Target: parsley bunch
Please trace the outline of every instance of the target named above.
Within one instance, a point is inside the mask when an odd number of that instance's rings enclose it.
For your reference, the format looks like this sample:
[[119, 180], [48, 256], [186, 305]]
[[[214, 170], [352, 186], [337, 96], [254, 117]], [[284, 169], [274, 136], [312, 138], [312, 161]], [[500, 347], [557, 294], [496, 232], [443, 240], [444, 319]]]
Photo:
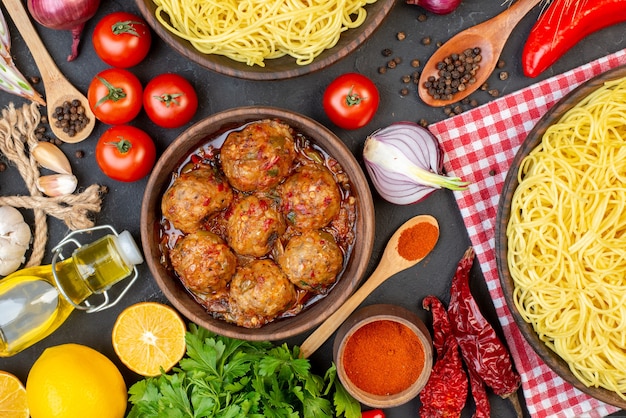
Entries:
[[220, 336], [192, 323], [186, 336], [187, 353], [172, 373], [144, 379], [136, 383], [129, 389], [130, 401], [133, 405], [127, 418], [182, 418], [191, 417], [198, 418], [209, 417], [232, 418], [244, 417], [259, 418], [298, 418], [339, 417], [356, 418], [361, 416], [359, 403], [347, 393], [337, 378], [334, 363], [322, 377], [311, 373], [309, 360], [299, 358], [299, 347], [294, 347], [292, 352], [286, 345], [276, 346], [269, 342], [251, 342]]

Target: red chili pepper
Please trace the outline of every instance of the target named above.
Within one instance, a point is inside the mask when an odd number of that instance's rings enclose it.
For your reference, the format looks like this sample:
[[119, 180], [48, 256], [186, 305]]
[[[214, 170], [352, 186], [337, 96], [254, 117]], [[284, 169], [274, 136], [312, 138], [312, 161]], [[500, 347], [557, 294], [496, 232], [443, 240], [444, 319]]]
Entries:
[[471, 246], [465, 253], [459, 264], [451, 285], [451, 298], [448, 311], [454, 334], [459, 344], [464, 359], [468, 369], [475, 371], [482, 381], [498, 395], [504, 398], [509, 398], [515, 407], [518, 407], [516, 394], [521, 382], [520, 377], [514, 369], [508, 350], [496, 334], [492, 326], [484, 317], [471, 293], [469, 285], [469, 273], [473, 263], [474, 251]]
[[433, 344], [437, 353], [437, 358], [428, 381], [426, 385], [419, 395], [422, 404], [419, 411], [419, 416], [433, 418], [458, 418], [466, 402], [468, 389], [468, 379], [463, 367], [456, 339], [453, 334], [449, 318], [445, 308], [439, 299], [434, 296], [427, 296], [423, 301], [423, 308], [432, 311], [433, 333]]
[[491, 410], [489, 401], [484, 382], [482, 380], [476, 371], [471, 368], [468, 368], [471, 391], [475, 406], [475, 411], [472, 418], [490, 418], [491, 414], [490, 415]]
[[539, 18], [531, 30], [523, 50], [522, 61], [524, 73], [529, 77], [535, 77], [541, 73], [553, 64], [572, 47], [585, 37], [596, 31], [621, 22], [626, 21], [626, 2], [622, 0], [552, 0], [552, 2]]
[[362, 412], [362, 418], [385, 418], [385, 415], [383, 411], [379, 409], [373, 409], [375, 410], [371, 410]]

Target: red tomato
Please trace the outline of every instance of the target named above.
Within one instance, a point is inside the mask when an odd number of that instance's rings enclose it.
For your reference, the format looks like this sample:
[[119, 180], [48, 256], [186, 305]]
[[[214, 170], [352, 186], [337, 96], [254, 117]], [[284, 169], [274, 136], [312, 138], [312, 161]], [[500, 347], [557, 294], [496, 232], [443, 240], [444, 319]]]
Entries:
[[371, 410], [362, 412], [362, 414], [361, 418], [385, 418], [385, 416], [384, 412], [380, 409], [373, 409], [375, 410]]
[[153, 168], [156, 158], [156, 149], [153, 141], [148, 134], [136, 127], [125, 125], [118, 125], [110, 128], [101, 136], [96, 145], [95, 155], [98, 166], [110, 178], [124, 182], [132, 182], [144, 178]]
[[142, 106], [142, 87], [138, 78], [133, 74], [127, 70], [116, 68], [111, 68], [98, 73], [92, 80], [88, 89], [88, 98], [89, 104], [97, 119], [104, 123], [113, 125], [124, 124], [135, 118], [141, 110]]
[[96, 54], [106, 63], [114, 67], [127, 68], [136, 65], [146, 57], [149, 51], [151, 44], [151, 33], [147, 24], [144, 19], [131, 13], [123, 12], [115, 12], [105, 16], [97, 23], [92, 36], [92, 41]]
[[338, 126], [345, 129], [357, 129], [362, 127], [371, 121], [378, 108], [380, 98], [378, 90], [373, 82], [367, 77], [357, 73], [347, 73], [338, 77], [330, 83], [323, 95], [323, 106], [324, 110], [332, 122]]
[[149, 118], [157, 125], [166, 128], [174, 128], [182, 126], [191, 120], [195, 114], [198, 107], [198, 100], [197, 95], [193, 87], [186, 79], [179, 75], [175, 74], [161, 74], [152, 79], [145, 87], [143, 95], [143, 106]]

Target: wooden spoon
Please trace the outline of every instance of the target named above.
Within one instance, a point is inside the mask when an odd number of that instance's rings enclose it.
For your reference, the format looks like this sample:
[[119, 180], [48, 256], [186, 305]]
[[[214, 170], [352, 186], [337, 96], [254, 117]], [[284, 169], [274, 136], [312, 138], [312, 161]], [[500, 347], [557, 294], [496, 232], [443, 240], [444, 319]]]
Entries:
[[[90, 135], [95, 125], [95, 117], [89, 106], [87, 98], [70, 83], [59, 70], [54, 61], [49, 54], [36, 31], [27, 13], [21, 0], [2, 0], [13, 21], [24, 39], [39, 69], [46, 93], [47, 113], [51, 130], [60, 140], [70, 143], [80, 142]], [[71, 137], [60, 128], [55, 126], [54, 110], [66, 101], [70, 101], [79, 99], [85, 110], [86, 115], [89, 119], [89, 123], [81, 130]]]
[[300, 357], [307, 358], [319, 348], [366, 298], [374, 290], [385, 281], [397, 273], [415, 265], [422, 260], [427, 254], [417, 259], [409, 260], [401, 256], [398, 251], [399, 238], [403, 232], [420, 223], [427, 222], [436, 227], [438, 239], [439, 227], [435, 218], [429, 215], [418, 215], [405, 222], [392, 236], [385, 248], [380, 262], [372, 274], [354, 294], [336, 311], [321, 324], [303, 343], [300, 347]]
[[[435, 107], [439, 107], [458, 102], [472, 93], [484, 84], [495, 68], [505, 44], [512, 31], [523, 17], [542, 0], [519, 0], [506, 10], [498, 15], [482, 23], [464, 30], [450, 39], [435, 52], [425, 65], [419, 80], [418, 92], [421, 99], [428, 105]], [[465, 49], [477, 47], [481, 49], [482, 61], [475, 77], [476, 81], [471, 84], [467, 84], [465, 90], [457, 92], [453, 95], [451, 100], [434, 99], [423, 84], [432, 76], [439, 79], [437, 64], [453, 53], [462, 53]]]

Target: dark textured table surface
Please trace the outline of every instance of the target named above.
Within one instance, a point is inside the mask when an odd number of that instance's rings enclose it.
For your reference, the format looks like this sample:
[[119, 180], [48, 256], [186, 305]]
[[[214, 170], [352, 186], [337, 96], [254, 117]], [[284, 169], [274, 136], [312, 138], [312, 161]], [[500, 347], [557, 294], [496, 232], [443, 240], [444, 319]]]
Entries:
[[[288, 108], [314, 118], [337, 133], [359, 159], [364, 139], [374, 130], [400, 120], [436, 122], [447, 117], [445, 110], [426, 107], [417, 96], [415, 85], [402, 83], [402, 76], [413, 73], [410, 61], [416, 59], [425, 62], [438, 45], [461, 30], [494, 16], [507, 6], [496, 0], [465, 0], [456, 11], [448, 15], [438, 16], [399, 1], [380, 29], [354, 53], [325, 70], [293, 79], [266, 82], [240, 80], [211, 72], [181, 57], [155, 36], [149, 58], [131, 70], [145, 83], [161, 72], [176, 72], [188, 78], [198, 90], [200, 106], [194, 122], [222, 110], [245, 105], [268, 105]], [[428, 294], [435, 294], [447, 303], [449, 284], [458, 262], [470, 242], [453, 195], [447, 190], [436, 192], [418, 205], [398, 206], [385, 202], [375, 194], [376, 238], [368, 272], [372, 271], [379, 259], [384, 245], [395, 229], [413, 215], [424, 213], [435, 215], [441, 226], [441, 240], [426, 261], [392, 278], [375, 291], [363, 304], [391, 303], [403, 306], [415, 312], [429, 324], [429, 317], [421, 307], [421, 299]], [[17, 355], [0, 359], [0, 369], [14, 373], [25, 382], [30, 367], [46, 347], [68, 342], [86, 344], [102, 352], [118, 364], [129, 385], [139, 378], [119, 363], [111, 345], [110, 332], [117, 316], [123, 308], [136, 302], [150, 300], [166, 302], [145, 264], [140, 267], [140, 278], [122, 304], [104, 312], [93, 314], [74, 312], [63, 326], [50, 337]], [[508, 77], [502, 81], [495, 72], [488, 83], [503, 95], [625, 47], [624, 25], [617, 25], [587, 37], [538, 79], [528, 79], [522, 74], [520, 58], [525, 38], [541, 10], [539, 5], [520, 23], [505, 46], [502, 57]], [[99, 123], [90, 139], [77, 144], [65, 144], [61, 147], [69, 157], [81, 188], [96, 183], [105, 185], [110, 189], [95, 222], [112, 225], [119, 231], [127, 229], [139, 240], [140, 206], [146, 179], [130, 184], [113, 181], [104, 176], [97, 167], [94, 155], [95, 142], [106, 126]], [[368, 75], [378, 86], [381, 94], [380, 108], [373, 121], [363, 129], [347, 131], [334, 127], [322, 111], [321, 100], [325, 86], [337, 76], [350, 70]], [[92, 76], [108, 67], [97, 58], [89, 39], [98, 18], [110, 12], [121, 10], [139, 13], [132, 1], [103, 1], [97, 15], [86, 26], [79, 58], [71, 63], [65, 61], [70, 45], [70, 34], [35, 26], [63, 74], [80, 90], [85, 93]], [[23, 74], [30, 76], [38, 74], [32, 58], [3, 7], [11, 31], [15, 61]], [[168, 130], [158, 128], [142, 113], [133, 124], [147, 131], [154, 138], [159, 154], [184, 128]], [[485, 314], [497, 325], [497, 319], [481, 273], [476, 262], [472, 273], [472, 288]], [[8, 196], [28, 193], [16, 169], [10, 166], [0, 174], [0, 195]], [[332, 338], [311, 357], [314, 366], [323, 371], [330, 365]], [[513, 417], [515, 413], [508, 402], [490, 393], [493, 417]], [[415, 400], [401, 407], [387, 410], [387, 417], [416, 417], [420, 401]], [[49, 218], [49, 249], [68, 232], [67, 227], [56, 219]], [[393, 57], [402, 57], [402, 64], [382, 75], [377, 70], [391, 59], [380, 52], [390, 48]], [[19, 97], [0, 93], [0, 106], [4, 108], [11, 102], [18, 106], [26, 102]], [[481, 104], [494, 98], [486, 92], [480, 91], [471, 96]], [[470, 401], [462, 416], [470, 417], [474, 410]], [[307, 336], [303, 335], [287, 342], [299, 345]], [[399, 31], [407, 35], [401, 42], [397, 37]], [[84, 151], [84, 158], [75, 157], [76, 151]], [[419, 14], [426, 14], [426, 21], [418, 21]], [[431, 45], [424, 45], [422, 39], [431, 38]], [[401, 93], [404, 87], [409, 89], [408, 96]], [[49, 251], [43, 262], [50, 263]], [[35, 86], [43, 94], [43, 85]], [[33, 217], [25, 211], [27, 221]]]

